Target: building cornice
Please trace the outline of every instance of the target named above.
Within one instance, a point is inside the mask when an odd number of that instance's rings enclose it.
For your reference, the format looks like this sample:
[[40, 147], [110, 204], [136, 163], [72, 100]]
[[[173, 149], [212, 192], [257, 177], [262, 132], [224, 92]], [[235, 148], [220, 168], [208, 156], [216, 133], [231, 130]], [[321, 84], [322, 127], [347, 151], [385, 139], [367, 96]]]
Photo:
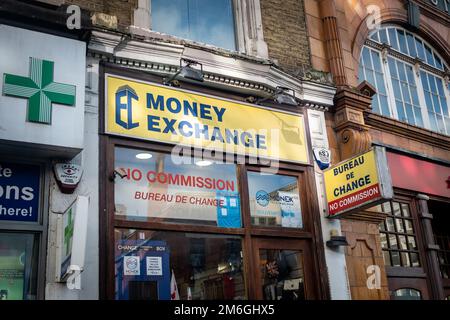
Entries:
[[416, 141], [442, 149], [450, 151], [450, 136], [445, 135], [412, 125], [390, 118], [370, 112], [365, 112], [365, 123], [371, 127], [378, 130], [395, 134], [408, 139]]
[[286, 73], [276, 67], [267, 60], [256, 58], [223, 55], [201, 47], [144, 39], [136, 39], [120, 33], [93, 29], [88, 47], [88, 54], [92, 56], [108, 62], [161, 75], [170, 75], [178, 71], [180, 58], [185, 58], [197, 61], [203, 65], [204, 79], [204, 85], [237, 91], [252, 96], [268, 97], [274, 92], [277, 86], [283, 86], [293, 89], [297, 98], [302, 101], [302, 105], [315, 109], [325, 110], [333, 105], [333, 100], [336, 90], [334, 86], [309, 80], [302, 80]]

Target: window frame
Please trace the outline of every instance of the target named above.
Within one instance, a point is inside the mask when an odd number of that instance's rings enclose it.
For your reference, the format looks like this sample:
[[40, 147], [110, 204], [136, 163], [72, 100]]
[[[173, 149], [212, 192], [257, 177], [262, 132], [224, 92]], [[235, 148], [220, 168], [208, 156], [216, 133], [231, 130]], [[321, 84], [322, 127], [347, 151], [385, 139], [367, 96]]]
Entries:
[[[447, 106], [448, 113], [447, 118], [450, 119], [450, 78], [449, 80], [445, 72], [449, 70], [449, 67], [444, 59], [423, 39], [419, 36], [397, 25], [383, 25], [381, 28], [374, 31], [369, 35], [361, 51], [359, 63], [362, 66], [363, 53], [365, 49], [377, 51], [381, 57], [383, 77], [388, 96], [388, 108], [390, 113], [389, 117], [410, 125], [426, 129], [439, 134], [450, 136], [450, 122], [445, 124], [445, 116], [442, 110], [440, 114], [443, 118], [445, 132], [439, 131], [439, 125], [436, 130], [432, 128], [425, 98], [425, 89], [421, 80], [421, 71], [430, 74], [434, 77], [441, 79]], [[399, 115], [397, 111], [395, 93], [392, 82], [394, 79], [392, 78], [388, 62], [389, 58], [398, 61], [412, 68], [418, 96], [423, 125], [411, 124], [406, 120], [399, 119]], [[380, 41], [381, 32], [385, 33], [390, 44], [390, 38], [389, 29], [395, 30], [395, 37], [397, 42], [398, 36], [398, 31], [402, 31], [405, 36], [405, 42], [408, 53], [404, 53], [398, 48], [397, 49], [386, 44], [382, 44]], [[423, 46], [425, 60], [420, 60], [409, 55], [409, 50], [408, 35], [412, 36], [416, 52], [420, 52], [417, 46], [417, 41], [421, 42]], [[425, 46], [429, 48], [434, 59], [438, 58], [442, 66], [442, 70], [433, 65], [427, 63]], [[385, 116], [382, 112], [382, 106], [379, 104], [379, 111], [375, 113]], [[364, 70], [362, 74], [365, 78], [358, 81], [368, 80]], [[414, 113], [415, 124], [417, 118]], [[362, 73], [358, 72], [358, 78]], [[403, 96], [402, 96], [402, 102], [404, 106]]]
[[[244, 53], [251, 56], [257, 56], [265, 59], [269, 59], [268, 47], [264, 39], [261, 12], [260, 0], [231, 0], [233, 8], [235, 36], [236, 49], [230, 52], [237, 52]], [[131, 32], [149, 34], [149, 32], [154, 39], [162, 36], [151, 29], [151, 0], [137, 0], [137, 8], [134, 9], [132, 20]], [[208, 43], [208, 45], [221, 50], [231, 50], [218, 47]], [[187, 39], [183, 39], [187, 43], [196, 43]], [[167, 35], [176, 39], [181, 39], [175, 36]]]
[[33, 160], [29, 160], [19, 156], [1, 156], [0, 159], [2, 161], [18, 164], [23, 164], [36, 165], [40, 167], [40, 177], [39, 210], [37, 222], [7, 221], [0, 221], [0, 232], [9, 233], [7, 232], [15, 233], [32, 234], [37, 237], [36, 244], [38, 247], [37, 251], [36, 282], [36, 300], [43, 300], [45, 297], [47, 254], [48, 227], [49, 223], [49, 210], [50, 176], [52, 173], [51, 165], [45, 159], [37, 158]]

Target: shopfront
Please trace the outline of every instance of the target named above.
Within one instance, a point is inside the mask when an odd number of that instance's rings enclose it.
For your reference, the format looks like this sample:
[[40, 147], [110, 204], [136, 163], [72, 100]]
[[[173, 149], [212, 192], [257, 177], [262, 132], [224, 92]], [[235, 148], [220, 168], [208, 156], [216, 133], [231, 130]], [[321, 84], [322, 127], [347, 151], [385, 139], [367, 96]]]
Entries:
[[55, 264], [52, 254], [55, 250], [53, 241], [48, 241], [52, 223], [58, 203], [64, 203], [65, 197], [57, 192], [56, 183], [53, 179], [53, 163], [69, 161], [83, 150], [84, 108], [83, 110], [85, 74], [85, 42], [12, 26], [1, 23], [0, 28], [0, 129], [0, 300], [32, 300], [45, 298], [46, 281], [53, 281], [53, 274], [48, 272]]
[[100, 219], [101, 294], [108, 299], [194, 300], [209, 299], [235, 299], [297, 300], [326, 298], [327, 287], [318, 247], [321, 243], [320, 220], [306, 117], [302, 109], [273, 104], [261, 105], [245, 103], [245, 97], [236, 92], [209, 88], [205, 86], [183, 82], [180, 87], [162, 85], [164, 78], [104, 64], [101, 74], [102, 109], [100, 118], [101, 142], [101, 188], [100, 211], [105, 213]]
[[408, 154], [392, 151], [387, 153], [388, 162], [392, 178], [395, 194], [393, 201], [385, 203], [377, 207], [378, 211], [387, 215], [385, 221], [380, 224], [380, 238], [388, 280], [391, 299], [444, 299], [450, 297], [449, 268], [449, 241], [448, 215], [450, 211], [450, 167], [444, 163], [422, 158]]

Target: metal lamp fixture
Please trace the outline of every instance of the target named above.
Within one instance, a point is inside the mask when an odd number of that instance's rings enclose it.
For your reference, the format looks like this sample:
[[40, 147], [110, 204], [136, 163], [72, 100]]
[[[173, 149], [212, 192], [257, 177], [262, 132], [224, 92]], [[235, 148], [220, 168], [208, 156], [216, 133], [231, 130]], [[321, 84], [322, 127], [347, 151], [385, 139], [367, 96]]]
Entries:
[[327, 247], [333, 248], [337, 248], [341, 246], [347, 246], [349, 245], [345, 236], [339, 236], [338, 230], [334, 229], [330, 231], [330, 241], [329, 239], [326, 243]]
[[[180, 67], [178, 71], [168, 79], [164, 79], [164, 84], [167, 85], [172, 85], [178, 76], [184, 77], [182, 78], [186, 79], [200, 82], [204, 82], [203, 75], [203, 71], [202, 64], [196, 61], [188, 59], [183, 58], [181, 59], [180, 60]], [[190, 66], [199, 65], [201, 69], [195, 69]]]
[[[276, 102], [280, 104], [284, 104], [292, 106], [298, 106], [298, 102], [296, 100], [295, 95], [295, 91], [292, 89], [285, 87], [278, 86], [276, 89], [275, 93], [271, 96], [257, 101], [256, 104], [259, 104], [268, 100], [272, 99]], [[286, 93], [290, 91], [292, 92], [292, 94]]]

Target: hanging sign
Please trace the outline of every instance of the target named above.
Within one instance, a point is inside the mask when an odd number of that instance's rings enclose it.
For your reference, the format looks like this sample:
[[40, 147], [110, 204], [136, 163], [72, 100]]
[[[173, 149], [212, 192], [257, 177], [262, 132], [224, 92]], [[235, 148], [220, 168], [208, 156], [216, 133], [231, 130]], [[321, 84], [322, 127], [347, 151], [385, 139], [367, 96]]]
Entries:
[[64, 282], [70, 274], [75, 270], [83, 271], [85, 255], [87, 234], [88, 208], [89, 202], [89, 198], [85, 196], [78, 196], [72, 205], [66, 210], [64, 214], [58, 215], [57, 220], [58, 229], [57, 230], [58, 245], [56, 269], [56, 281]]
[[328, 210], [328, 217], [332, 218], [359, 211], [385, 201], [392, 199], [393, 195], [393, 191], [390, 174], [387, 162], [385, 149], [381, 147], [375, 147], [369, 151], [342, 162], [332, 167], [324, 172]]

